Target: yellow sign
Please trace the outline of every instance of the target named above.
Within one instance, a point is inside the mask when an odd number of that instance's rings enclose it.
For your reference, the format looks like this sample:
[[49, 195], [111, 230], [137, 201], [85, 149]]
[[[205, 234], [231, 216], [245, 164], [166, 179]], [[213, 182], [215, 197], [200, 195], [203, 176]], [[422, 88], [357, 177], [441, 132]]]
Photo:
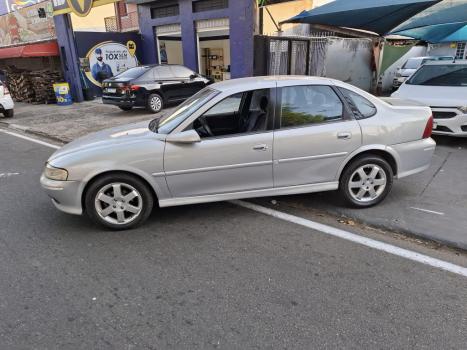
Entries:
[[92, 8], [100, 6], [111, 3], [117, 2], [119, 0], [52, 0], [53, 8], [53, 12], [54, 16], [59, 15], [70, 13], [73, 13], [80, 17], [84, 17], [88, 15]]
[[131, 41], [128, 41], [126, 45], [129, 53], [130, 53], [131, 56], [135, 56], [136, 48], [136, 44], [135, 42], [130, 40]]

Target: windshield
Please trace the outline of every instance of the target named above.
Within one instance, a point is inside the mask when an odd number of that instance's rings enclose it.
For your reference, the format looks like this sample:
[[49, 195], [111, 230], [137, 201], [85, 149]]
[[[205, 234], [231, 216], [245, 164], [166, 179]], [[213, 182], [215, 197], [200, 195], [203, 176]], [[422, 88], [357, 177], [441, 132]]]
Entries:
[[184, 121], [188, 117], [196, 111], [220, 92], [210, 88], [205, 88], [187, 100], [183, 103], [171, 114], [160, 119], [154, 119], [150, 124], [150, 128], [153, 132], [157, 132], [161, 134], [168, 134]]
[[421, 65], [423, 60], [420, 58], [416, 58], [418, 59], [410, 59], [404, 64], [402, 68], [405, 69], [416, 69]]
[[467, 86], [467, 64], [451, 64], [449, 65], [426, 65], [421, 67], [412, 77], [407, 83], [411, 85], [442, 86]]
[[116, 76], [119, 79], [135, 79], [139, 77], [144, 73], [150, 69], [150, 67], [144, 66], [140, 66], [142, 67], [137, 67], [131, 68]]

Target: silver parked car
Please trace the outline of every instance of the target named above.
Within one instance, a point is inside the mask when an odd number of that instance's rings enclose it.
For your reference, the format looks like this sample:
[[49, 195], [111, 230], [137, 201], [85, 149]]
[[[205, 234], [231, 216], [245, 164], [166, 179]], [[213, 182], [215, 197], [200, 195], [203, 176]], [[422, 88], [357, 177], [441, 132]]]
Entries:
[[428, 169], [436, 144], [430, 137], [433, 123], [430, 108], [397, 101], [392, 105], [345, 83], [325, 78], [295, 77], [288, 76], [237, 79], [215, 84], [202, 90], [177, 108], [171, 115], [152, 121], [101, 131], [76, 140], [54, 153], [48, 161], [41, 179], [42, 185], [58, 209], [71, 214], [87, 213], [94, 221], [114, 229], [126, 229], [145, 222], [156, 204], [162, 207], [245, 198], [338, 190], [349, 203], [357, 207], [369, 207], [382, 201], [390, 191], [394, 178], [401, 178]]

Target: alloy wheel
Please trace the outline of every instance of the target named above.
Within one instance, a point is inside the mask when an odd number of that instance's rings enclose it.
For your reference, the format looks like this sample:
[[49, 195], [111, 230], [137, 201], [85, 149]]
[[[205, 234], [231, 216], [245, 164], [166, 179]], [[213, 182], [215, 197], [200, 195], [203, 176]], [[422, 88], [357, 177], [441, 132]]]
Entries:
[[152, 96], [150, 102], [150, 106], [152, 110], [156, 111], [160, 111], [162, 107], [162, 102], [160, 97], [158, 96]]
[[121, 182], [107, 184], [99, 190], [95, 198], [95, 208], [98, 215], [107, 222], [118, 225], [125, 225], [130, 223], [136, 219], [141, 213], [143, 209], [143, 203], [141, 194], [132, 186]]
[[348, 184], [349, 193], [355, 201], [365, 203], [373, 201], [378, 198], [383, 194], [387, 184], [387, 176], [384, 170], [380, 166], [373, 164], [365, 164], [354, 171], [350, 177]]

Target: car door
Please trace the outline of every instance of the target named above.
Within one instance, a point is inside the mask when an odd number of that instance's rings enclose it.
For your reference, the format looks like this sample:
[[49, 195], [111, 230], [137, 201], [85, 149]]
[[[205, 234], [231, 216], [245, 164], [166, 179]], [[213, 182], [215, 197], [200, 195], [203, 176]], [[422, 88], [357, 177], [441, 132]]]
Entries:
[[[236, 95], [226, 97], [199, 118], [195, 120], [189, 128], [197, 130], [201, 137], [201, 142], [186, 144], [173, 143], [167, 142], [165, 150], [164, 163], [165, 176], [171, 193], [174, 197], [184, 197], [220, 194], [259, 190], [273, 187], [272, 168], [273, 137], [272, 122], [274, 108], [271, 104], [267, 109], [266, 119], [267, 123], [261, 129], [251, 130], [242, 129], [241, 119], [251, 114], [250, 107], [252, 103], [252, 96], [255, 92], [241, 93], [241, 98]], [[214, 135], [208, 135], [199, 121], [202, 117], [209, 123]], [[263, 93], [269, 95], [271, 90], [267, 89], [255, 94]], [[227, 133], [225, 128], [231, 128]], [[235, 117], [235, 121], [230, 120]]]
[[172, 65], [171, 68], [173, 75], [182, 82], [181, 92], [182, 98], [188, 98], [190, 97], [205, 87], [205, 83], [196, 73], [189, 69], [183, 66], [177, 65]]
[[184, 99], [183, 87], [184, 88], [182, 80], [175, 77], [169, 65], [163, 65], [155, 68], [155, 76], [156, 82], [160, 85], [160, 89], [163, 94], [165, 99], [169, 101], [176, 101]]
[[274, 131], [274, 187], [282, 187], [321, 183], [335, 182], [338, 170], [347, 155], [360, 147], [361, 143], [361, 130], [358, 122], [351, 117], [344, 104], [333, 88], [323, 85], [298, 86], [282, 87], [278, 92], [280, 103], [279, 127]]

